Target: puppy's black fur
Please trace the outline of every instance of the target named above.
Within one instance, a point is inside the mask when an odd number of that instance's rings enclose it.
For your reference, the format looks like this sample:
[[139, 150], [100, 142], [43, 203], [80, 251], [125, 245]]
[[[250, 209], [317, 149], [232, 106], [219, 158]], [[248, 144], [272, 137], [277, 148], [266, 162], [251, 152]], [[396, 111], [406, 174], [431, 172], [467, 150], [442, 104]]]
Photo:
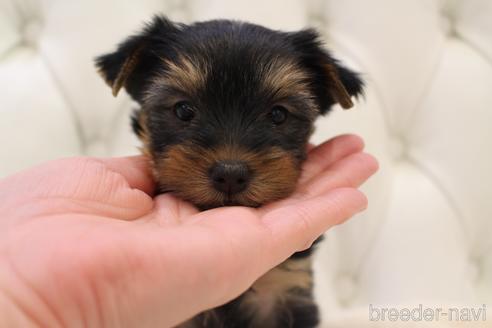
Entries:
[[[288, 196], [294, 189], [301, 170], [301, 165], [306, 156], [306, 146], [317, 117], [328, 112], [336, 102], [346, 109], [352, 106], [351, 96], [361, 95], [363, 83], [357, 74], [342, 65], [323, 49], [317, 33], [312, 30], [289, 32], [274, 31], [254, 24], [224, 20], [202, 22], [189, 25], [174, 23], [157, 15], [141, 32], [125, 40], [115, 52], [97, 58], [96, 64], [115, 96], [122, 87], [141, 105], [132, 118], [133, 129], [143, 142], [143, 152], [151, 162], [159, 192], [171, 192], [203, 209], [227, 205], [258, 206]], [[313, 301], [310, 259], [311, 249], [297, 254], [259, 279], [248, 291], [235, 300], [221, 307], [205, 312], [182, 324], [183, 327], [314, 327], [318, 321], [317, 307]]]

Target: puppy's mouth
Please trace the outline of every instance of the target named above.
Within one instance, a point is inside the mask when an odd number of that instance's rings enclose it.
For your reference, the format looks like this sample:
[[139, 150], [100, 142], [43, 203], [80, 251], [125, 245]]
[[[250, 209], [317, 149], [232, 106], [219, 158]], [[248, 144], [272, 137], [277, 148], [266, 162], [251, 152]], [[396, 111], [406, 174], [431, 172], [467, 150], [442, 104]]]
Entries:
[[240, 201], [235, 199], [231, 196], [226, 196], [224, 202], [224, 206], [243, 206], [258, 207], [263, 204], [257, 203], [243, 203]]
[[203, 149], [181, 145], [176, 145], [171, 148], [162, 156], [153, 159], [154, 165], [154, 175], [158, 185], [158, 193], [170, 192], [179, 197], [192, 203], [201, 209], [208, 209], [225, 206], [240, 206], [257, 207], [288, 196], [296, 186], [300, 172], [298, 159], [288, 152], [277, 148], [272, 148], [258, 152], [244, 151], [235, 148]]
[[206, 204], [196, 204], [196, 206], [202, 210], [206, 210], [219, 207], [230, 206], [237, 206], [258, 207], [260, 206], [264, 203], [255, 202], [251, 200], [243, 199], [239, 197], [237, 197], [229, 195], [224, 195], [223, 200], [224, 201], [213, 202]]
[[[196, 206], [201, 210], [205, 210], [227, 206], [242, 206], [253, 207], [255, 208], [277, 199], [256, 199], [250, 196], [247, 191], [240, 194], [231, 194], [219, 192], [212, 188], [208, 188], [204, 190], [194, 189], [193, 195], [185, 188], [178, 187], [172, 188], [165, 186], [158, 186], [156, 192], [158, 194], [170, 193], [190, 202]], [[279, 198], [283, 198], [280, 195]]]

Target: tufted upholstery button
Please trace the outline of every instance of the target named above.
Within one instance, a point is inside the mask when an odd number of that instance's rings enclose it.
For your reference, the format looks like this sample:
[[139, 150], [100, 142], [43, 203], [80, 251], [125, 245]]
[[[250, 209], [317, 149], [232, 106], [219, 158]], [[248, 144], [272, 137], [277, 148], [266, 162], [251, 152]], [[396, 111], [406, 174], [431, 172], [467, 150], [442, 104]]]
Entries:
[[452, 2], [448, 1], [443, 7], [441, 10], [441, 23], [443, 27], [444, 33], [450, 37], [455, 37], [456, 35], [456, 28], [455, 30], [456, 18], [455, 9]]
[[86, 154], [90, 156], [103, 156], [107, 155], [108, 151], [108, 150], [104, 142], [99, 139], [98, 139], [91, 142], [86, 146]]
[[455, 23], [450, 17], [444, 16], [442, 20], [442, 24], [444, 32], [445, 35], [450, 38], [454, 38], [458, 36], [456, 29]]
[[349, 306], [352, 300], [354, 299], [357, 288], [357, 283], [355, 277], [347, 273], [339, 274], [335, 281], [335, 283], [339, 304], [345, 307]]
[[471, 281], [475, 283], [476, 283], [480, 280], [481, 274], [481, 263], [479, 259], [475, 258], [471, 258], [469, 262], [469, 276]]
[[187, 6], [186, 2], [178, 0], [169, 0], [168, 7], [166, 11], [167, 15], [177, 21], [181, 21], [185, 22], [190, 20], [189, 15], [187, 11]]
[[32, 47], [37, 47], [38, 41], [41, 33], [42, 25], [40, 20], [38, 19], [33, 19], [28, 21], [27, 21], [22, 28], [22, 37], [23, 43], [25, 46]]
[[402, 160], [405, 156], [406, 151], [406, 147], [404, 142], [401, 138], [395, 137], [391, 137], [389, 140], [389, 152], [393, 159], [396, 161]]

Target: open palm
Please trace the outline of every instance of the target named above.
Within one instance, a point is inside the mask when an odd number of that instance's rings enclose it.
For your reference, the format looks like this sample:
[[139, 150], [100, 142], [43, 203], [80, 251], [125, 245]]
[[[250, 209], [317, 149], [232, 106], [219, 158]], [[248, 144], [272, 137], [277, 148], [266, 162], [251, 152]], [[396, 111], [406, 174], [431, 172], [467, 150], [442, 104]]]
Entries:
[[356, 136], [341, 136], [310, 150], [297, 190], [291, 197], [257, 209], [242, 207], [226, 207], [200, 212], [190, 204], [167, 194], [151, 197], [154, 187], [146, 160], [142, 157], [103, 159], [82, 158], [54, 161], [0, 181], [0, 292], [0, 327], [37, 325], [49, 327], [64, 326], [171, 326], [201, 311], [227, 302], [246, 290], [258, 277], [296, 252], [305, 249], [323, 232], [366, 207], [366, 199], [356, 188], [377, 170], [377, 162], [369, 155], [362, 153], [363, 142]]

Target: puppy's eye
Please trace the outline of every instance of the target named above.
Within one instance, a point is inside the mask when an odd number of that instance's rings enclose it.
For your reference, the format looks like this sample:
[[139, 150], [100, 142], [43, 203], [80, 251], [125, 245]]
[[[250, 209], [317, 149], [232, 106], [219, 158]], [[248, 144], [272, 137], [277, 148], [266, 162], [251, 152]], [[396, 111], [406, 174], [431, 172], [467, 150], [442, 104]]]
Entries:
[[288, 113], [288, 112], [285, 107], [278, 105], [273, 107], [270, 113], [270, 117], [272, 121], [275, 125], [279, 125], [283, 123], [287, 119]]
[[188, 121], [192, 120], [195, 115], [194, 109], [190, 103], [184, 101], [180, 101], [174, 105], [174, 112], [177, 117], [181, 120], [184, 121]]

